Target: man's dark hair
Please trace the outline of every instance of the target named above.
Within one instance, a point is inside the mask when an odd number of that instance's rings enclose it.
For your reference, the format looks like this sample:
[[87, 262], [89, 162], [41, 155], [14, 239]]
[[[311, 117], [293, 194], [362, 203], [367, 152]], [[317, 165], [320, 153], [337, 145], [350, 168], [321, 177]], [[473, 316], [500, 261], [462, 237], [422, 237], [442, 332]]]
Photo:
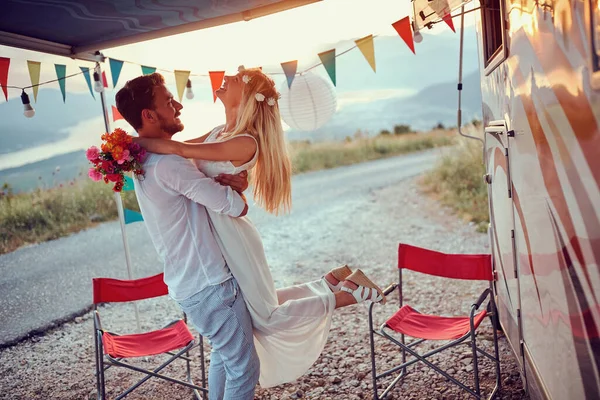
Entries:
[[152, 73], [152, 74], [141, 76], [127, 82], [124, 87], [119, 90], [115, 96], [116, 106], [119, 112], [124, 118], [135, 130], [139, 130], [142, 126], [142, 119], [141, 114], [144, 109], [155, 110], [154, 97], [154, 88], [165, 84], [164, 77], [158, 73]]

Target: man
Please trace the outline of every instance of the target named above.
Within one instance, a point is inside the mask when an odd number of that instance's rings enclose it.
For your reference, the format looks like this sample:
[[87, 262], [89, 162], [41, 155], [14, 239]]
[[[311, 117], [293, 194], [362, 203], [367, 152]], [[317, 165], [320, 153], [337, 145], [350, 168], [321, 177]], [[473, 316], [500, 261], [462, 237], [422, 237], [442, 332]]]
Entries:
[[[224, 260], [210, 225], [206, 209], [237, 217], [246, 215], [248, 208], [243, 197], [229, 186], [223, 186], [204, 175], [187, 159], [174, 155], [149, 154], [143, 165], [145, 177], [134, 182], [136, 194], [146, 225], [156, 249], [164, 261], [164, 278], [171, 296], [181, 307], [197, 330], [211, 341], [212, 349], [209, 376], [209, 399], [252, 400], [259, 375], [259, 361], [254, 347], [251, 320], [242, 295]], [[184, 128], [178, 117], [183, 106], [173, 98], [160, 74], [155, 73], [130, 80], [116, 95], [117, 109], [138, 133], [140, 137], [169, 139]], [[241, 191], [247, 188], [247, 181], [228, 177], [223, 180]]]

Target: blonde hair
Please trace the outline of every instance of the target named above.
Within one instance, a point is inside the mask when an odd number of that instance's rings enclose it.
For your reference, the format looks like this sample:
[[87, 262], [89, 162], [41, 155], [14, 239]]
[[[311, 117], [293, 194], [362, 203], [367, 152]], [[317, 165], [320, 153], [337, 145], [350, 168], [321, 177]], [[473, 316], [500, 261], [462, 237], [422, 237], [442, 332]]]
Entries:
[[[263, 73], [260, 69], [249, 69], [241, 72], [242, 77], [246, 75], [242, 96], [238, 112], [237, 123], [233, 131], [224, 136], [228, 137], [245, 133], [252, 135], [258, 142], [258, 156], [256, 164], [250, 175], [250, 183], [252, 184], [254, 197], [258, 204], [267, 211], [276, 215], [283, 209], [283, 212], [289, 212], [291, 205], [291, 182], [292, 168], [282, 126], [278, 103], [279, 94], [275, 87], [274, 81]], [[256, 97], [259, 92], [262, 96], [263, 101], [258, 101]]]

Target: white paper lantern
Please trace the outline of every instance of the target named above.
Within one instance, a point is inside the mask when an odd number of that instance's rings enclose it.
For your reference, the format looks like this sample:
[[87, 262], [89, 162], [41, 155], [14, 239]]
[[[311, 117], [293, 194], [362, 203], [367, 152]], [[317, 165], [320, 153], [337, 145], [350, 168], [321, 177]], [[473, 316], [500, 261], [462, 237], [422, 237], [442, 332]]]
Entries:
[[297, 130], [308, 131], [316, 130], [330, 120], [337, 108], [337, 98], [335, 88], [329, 79], [310, 73], [296, 76], [290, 88], [288, 88], [287, 80], [283, 82], [280, 90], [281, 96], [279, 103], [281, 115], [286, 124], [292, 128]]

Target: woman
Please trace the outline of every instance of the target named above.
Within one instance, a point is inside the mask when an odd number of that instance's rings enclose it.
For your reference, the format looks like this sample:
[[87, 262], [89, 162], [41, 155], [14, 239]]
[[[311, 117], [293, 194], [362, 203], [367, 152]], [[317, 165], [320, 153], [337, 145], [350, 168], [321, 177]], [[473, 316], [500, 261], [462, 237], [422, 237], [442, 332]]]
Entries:
[[[353, 272], [346, 266], [336, 268], [319, 280], [287, 288], [276, 290], [268, 265], [259, 233], [248, 218], [235, 218], [209, 211], [209, 215], [225, 259], [233, 275], [239, 283], [253, 321], [255, 343], [261, 366], [260, 383], [262, 387], [269, 387], [292, 381], [303, 375], [318, 358], [326, 342], [334, 309], [365, 301], [385, 302], [384, 293], [359, 270]], [[278, 106], [278, 95], [273, 81], [258, 69], [244, 70], [225, 82], [220, 94], [239, 86], [241, 94], [234, 127], [228, 131], [225, 126], [216, 128], [209, 134], [190, 143], [184, 143], [167, 140], [135, 138], [135, 140], [151, 152], [178, 155], [196, 160], [197, 167], [208, 176], [213, 177], [223, 173], [235, 174], [252, 169], [250, 176], [256, 202], [269, 212], [277, 214], [281, 211], [289, 211], [291, 204], [291, 163], [287, 151]]]

